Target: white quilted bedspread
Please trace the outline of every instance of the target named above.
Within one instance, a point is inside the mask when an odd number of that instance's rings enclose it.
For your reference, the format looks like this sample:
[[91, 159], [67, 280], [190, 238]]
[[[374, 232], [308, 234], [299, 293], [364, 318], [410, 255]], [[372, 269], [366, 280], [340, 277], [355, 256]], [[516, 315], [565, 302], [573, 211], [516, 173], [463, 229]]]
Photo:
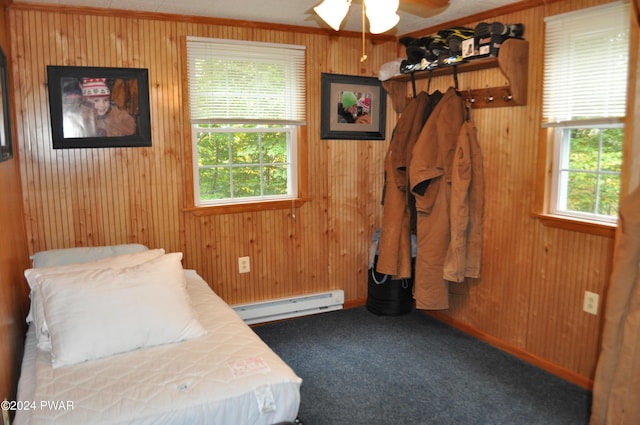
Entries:
[[294, 420], [298, 412], [301, 380], [240, 318], [193, 270], [186, 270], [188, 289], [201, 322], [209, 333], [205, 336], [176, 344], [150, 348], [118, 355], [105, 359], [53, 369], [49, 353], [36, 349], [32, 329], [28, 338], [18, 394], [23, 409], [16, 412], [15, 425], [88, 424], [166, 424], [265, 425]]

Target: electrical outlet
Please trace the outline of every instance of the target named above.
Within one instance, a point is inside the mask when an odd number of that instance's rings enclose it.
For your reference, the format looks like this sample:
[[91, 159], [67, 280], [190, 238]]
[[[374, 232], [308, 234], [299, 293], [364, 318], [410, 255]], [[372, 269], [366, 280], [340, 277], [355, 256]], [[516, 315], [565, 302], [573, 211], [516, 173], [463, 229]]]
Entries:
[[238, 260], [239, 273], [249, 273], [250, 271], [250, 257], [246, 256], [244, 257], [239, 257]]
[[598, 311], [599, 295], [595, 293], [589, 291], [585, 291], [583, 306], [583, 310], [588, 313], [595, 315], [597, 315]]

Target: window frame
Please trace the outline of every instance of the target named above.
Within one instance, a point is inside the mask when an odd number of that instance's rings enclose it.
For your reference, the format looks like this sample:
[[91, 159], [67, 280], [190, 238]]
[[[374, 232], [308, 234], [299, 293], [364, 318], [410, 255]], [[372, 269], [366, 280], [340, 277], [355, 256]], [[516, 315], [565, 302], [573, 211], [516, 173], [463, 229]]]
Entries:
[[[199, 192], [194, 189], [195, 203], [198, 206], [215, 206], [233, 204], [264, 202], [283, 200], [289, 201], [296, 196], [291, 194], [297, 194], [297, 170], [295, 166], [295, 160], [297, 153], [297, 135], [296, 126], [283, 126], [263, 128], [250, 128], [236, 129], [232, 127], [214, 128], [204, 128], [196, 132], [197, 124], [193, 124], [192, 129], [193, 165], [192, 163], [194, 184], [199, 179], [200, 165], [197, 164], [197, 132], [203, 132], [225, 134], [264, 133], [286, 133], [288, 141], [287, 144], [287, 155], [288, 161], [286, 162], [291, 170], [287, 175], [287, 185], [288, 187], [286, 195], [264, 195], [260, 197], [228, 198], [218, 201], [204, 201], [200, 199]], [[237, 164], [232, 162], [228, 164], [228, 168], [232, 169], [247, 166], [247, 164]], [[272, 163], [263, 163], [261, 158], [258, 164], [252, 164], [253, 167], [261, 167], [265, 165], [269, 165]], [[233, 183], [231, 183], [231, 188], [233, 193]]]
[[[617, 222], [610, 222], [594, 220], [589, 220], [576, 216], [552, 213], [551, 197], [554, 196], [552, 183], [555, 158], [554, 154], [556, 134], [556, 127], [541, 128], [538, 155], [537, 181], [544, 183], [537, 186], [535, 197], [536, 210], [529, 215], [539, 220], [544, 226], [548, 227], [606, 237], [614, 239], [617, 226]], [[623, 146], [623, 167], [621, 175], [622, 180], [625, 174], [624, 158], [626, 150]], [[625, 146], [628, 139], [627, 127], [625, 124]], [[620, 190], [622, 192], [624, 185], [622, 184]]]
[[[537, 186], [535, 196], [535, 210], [529, 215], [538, 219], [544, 226], [607, 237], [614, 239], [618, 223], [617, 219], [613, 222], [589, 219], [582, 217], [553, 213], [550, 196], [554, 196], [553, 177], [556, 159], [554, 150], [558, 127], [573, 127], [575, 122], [565, 122], [561, 124], [543, 124], [539, 134], [538, 154], [537, 181], [543, 183]], [[635, 81], [635, 74], [637, 55], [632, 54], [638, 46], [637, 37], [637, 32], [633, 24], [633, 16], [630, 14], [629, 42], [628, 46], [629, 50], [627, 95], [626, 112], [624, 117], [609, 119], [609, 123], [613, 122], [620, 123], [624, 131], [622, 168], [621, 174], [620, 196], [624, 195], [628, 176], [628, 164], [629, 145], [632, 141], [634, 129], [633, 116], [633, 109]], [[607, 119], [597, 119], [583, 121], [580, 126], [584, 126], [597, 128], [607, 123]]]
[[[185, 204], [183, 211], [199, 216], [240, 213], [299, 208], [311, 200], [309, 193], [308, 166], [308, 134], [307, 125], [298, 125], [292, 132], [296, 140], [294, 152], [291, 153], [291, 162], [297, 177], [297, 194], [285, 199], [263, 199], [241, 202], [197, 205], [196, 198], [195, 176], [198, 172], [198, 168], [195, 162], [197, 155], [193, 152], [198, 149], [194, 142], [194, 136], [190, 113], [188, 109], [183, 112], [183, 120], [185, 132], [183, 139], [182, 150], [183, 163], [182, 167], [185, 189]], [[181, 57], [182, 61], [182, 80], [184, 104], [189, 104], [189, 88], [187, 64], [187, 42], [188, 36], [183, 36], [182, 41]]]
[[[560, 176], [564, 170], [568, 171], [569, 133], [574, 129], [580, 128], [587, 129], [599, 129], [620, 128], [624, 130], [624, 125], [622, 122], [597, 124], [585, 124], [578, 121], [566, 122], [561, 125], [554, 128], [553, 152], [553, 157], [554, 163], [560, 163], [552, 168], [551, 185], [551, 192], [549, 208], [550, 213], [555, 215], [600, 223], [616, 225], [617, 216], [606, 216], [593, 213], [588, 213], [577, 211], [573, 211], [560, 207], [561, 199], [560, 192], [566, 192], [566, 187], [569, 183], [563, 183], [559, 180], [567, 179]], [[598, 170], [582, 170], [586, 173], [594, 174], [599, 177], [606, 174], [615, 174], [621, 177], [621, 172], [615, 172], [604, 170], [598, 166]], [[599, 199], [599, 191], [596, 192], [596, 203]], [[566, 203], [568, 194], [562, 199]], [[601, 145], [598, 153], [602, 152]]]
[[196, 205], [195, 198], [195, 189], [194, 172], [198, 172], [194, 164], [192, 128], [187, 115], [185, 119], [186, 136], [183, 155], [184, 159], [184, 172], [186, 191], [186, 206], [184, 210], [198, 216], [225, 214], [299, 208], [313, 199], [308, 195], [308, 182], [307, 131], [306, 126], [298, 126], [296, 131], [297, 135], [297, 160], [295, 166], [298, 178], [297, 184], [298, 192], [297, 196], [288, 199], [266, 200], [239, 203]]

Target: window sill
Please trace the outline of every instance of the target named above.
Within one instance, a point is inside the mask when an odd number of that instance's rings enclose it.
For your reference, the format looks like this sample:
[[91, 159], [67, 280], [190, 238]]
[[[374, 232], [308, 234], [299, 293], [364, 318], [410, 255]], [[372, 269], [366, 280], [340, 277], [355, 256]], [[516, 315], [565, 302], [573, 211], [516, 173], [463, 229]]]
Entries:
[[297, 199], [258, 202], [221, 205], [215, 205], [197, 206], [186, 208], [182, 211], [192, 213], [193, 215], [200, 216], [218, 215], [251, 212], [255, 212], [271, 210], [299, 208], [312, 199], [310, 198], [295, 198]]
[[615, 237], [617, 226], [616, 224], [603, 223], [577, 219], [556, 215], [548, 214], [532, 213], [531, 216], [540, 220], [544, 226], [572, 231], [586, 233], [611, 238]]

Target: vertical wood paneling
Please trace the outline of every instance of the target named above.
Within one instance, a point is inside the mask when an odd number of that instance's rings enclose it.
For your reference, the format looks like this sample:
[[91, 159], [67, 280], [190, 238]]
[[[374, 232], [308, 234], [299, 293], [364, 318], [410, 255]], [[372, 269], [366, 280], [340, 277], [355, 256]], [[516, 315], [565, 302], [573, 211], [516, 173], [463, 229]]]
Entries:
[[[2, 203], [0, 207], [0, 342], [0, 399], [14, 400], [23, 348], [25, 327], [24, 318], [28, 308], [27, 288], [24, 284], [23, 271], [29, 265], [27, 243], [25, 231], [23, 205], [19, 176], [19, 153], [14, 144], [14, 158], [0, 163], [0, 181], [2, 185]], [[8, 28], [3, 23], [0, 27], [0, 45], [4, 54], [11, 60]], [[5, 9], [3, 6], [0, 10], [0, 22], [7, 23]], [[15, 115], [11, 107], [11, 116]]]
[[[320, 73], [325, 72], [375, 77], [381, 65], [403, 53], [395, 42], [367, 42], [368, 61], [360, 63], [360, 38], [336, 33], [295, 33], [278, 30], [140, 17], [64, 13], [17, 4], [10, 9], [18, 133], [29, 252], [62, 247], [134, 242], [184, 253], [184, 267], [196, 269], [225, 300], [232, 304], [339, 288], [344, 289], [347, 303], [364, 302], [367, 290], [367, 267], [371, 233], [380, 225], [383, 159], [397, 117], [390, 109], [387, 119], [387, 141], [320, 140]], [[483, 153], [486, 185], [484, 251], [481, 276], [451, 295], [451, 308], [444, 313], [455, 320], [589, 381], [596, 361], [600, 318], [581, 312], [583, 290], [605, 293], [613, 240], [547, 228], [529, 216], [534, 207], [538, 147], [542, 80], [543, 17], [570, 0], [502, 16], [495, 20], [524, 23], [530, 44], [528, 105], [518, 107], [479, 109], [472, 111]], [[304, 44], [307, 50], [307, 149], [309, 201], [300, 208], [202, 217], [183, 211], [186, 202], [183, 153], [185, 139], [181, 41], [186, 35]], [[49, 64], [84, 66], [116, 66], [149, 68], [153, 147], [148, 148], [52, 151], [49, 126], [45, 68]], [[506, 79], [495, 69], [460, 75], [460, 89], [502, 85]], [[251, 257], [251, 273], [238, 274], [237, 257]], [[452, 83], [452, 77], [437, 77], [431, 87], [445, 91]], [[418, 89], [425, 89], [427, 80], [419, 80]]]
[[[542, 97], [542, 62], [544, 43], [544, 16], [587, 6], [584, 2], [553, 2], [547, 10], [543, 6], [491, 19], [507, 23], [523, 23], [530, 48], [528, 92], [528, 105], [519, 107], [474, 109], [472, 115], [477, 126], [479, 142], [482, 148], [486, 183], [484, 248], [481, 279], [470, 280], [467, 290], [451, 296], [451, 308], [443, 314], [454, 321], [505, 343], [515, 351], [524, 352], [555, 366], [566, 376], [583, 385], [589, 385], [597, 358], [602, 315], [594, 316], [582, 312], [583, 293], [586, 289], [605, 296], [613, 246], [612, 239], [544, 227], [528, 215], [535, 211], [535, 189], [544, 182], [536, 181], [536, 171]], [[496, 69], [459, 74], [459, 90], [497, 86], [507, 83], [504, 76]], [[432, 80], [432, 89], [444, 90], [454, 82], [449, 75]], [[418, 87], [425, 90], [427, 82], [421, 80]]]
[[[627, 140], [631, 141], [625, 148], [625, 158], [632, 158], [623, 167], [623, 172], [629, 175], [628, 183], [626, 187], [624, 185], [622, 193], [629, 193], [640, 184], [640, 125], [637, 124], [635, 118], [640, 115], [640, 101], [637, 100], [640, 92], [640, 42], [634, 54], [631, 55], [632, 60], [635, 60], [636, 68], [635, 86], [630, 86], [628, 93], [629, 98], [633, 107], [628, 109], [631, 118], [626, 121], [625, 126], [631, 126], [632, 130]], [[640, 29], [636, 24], [632, 33], [637, 34]]]

